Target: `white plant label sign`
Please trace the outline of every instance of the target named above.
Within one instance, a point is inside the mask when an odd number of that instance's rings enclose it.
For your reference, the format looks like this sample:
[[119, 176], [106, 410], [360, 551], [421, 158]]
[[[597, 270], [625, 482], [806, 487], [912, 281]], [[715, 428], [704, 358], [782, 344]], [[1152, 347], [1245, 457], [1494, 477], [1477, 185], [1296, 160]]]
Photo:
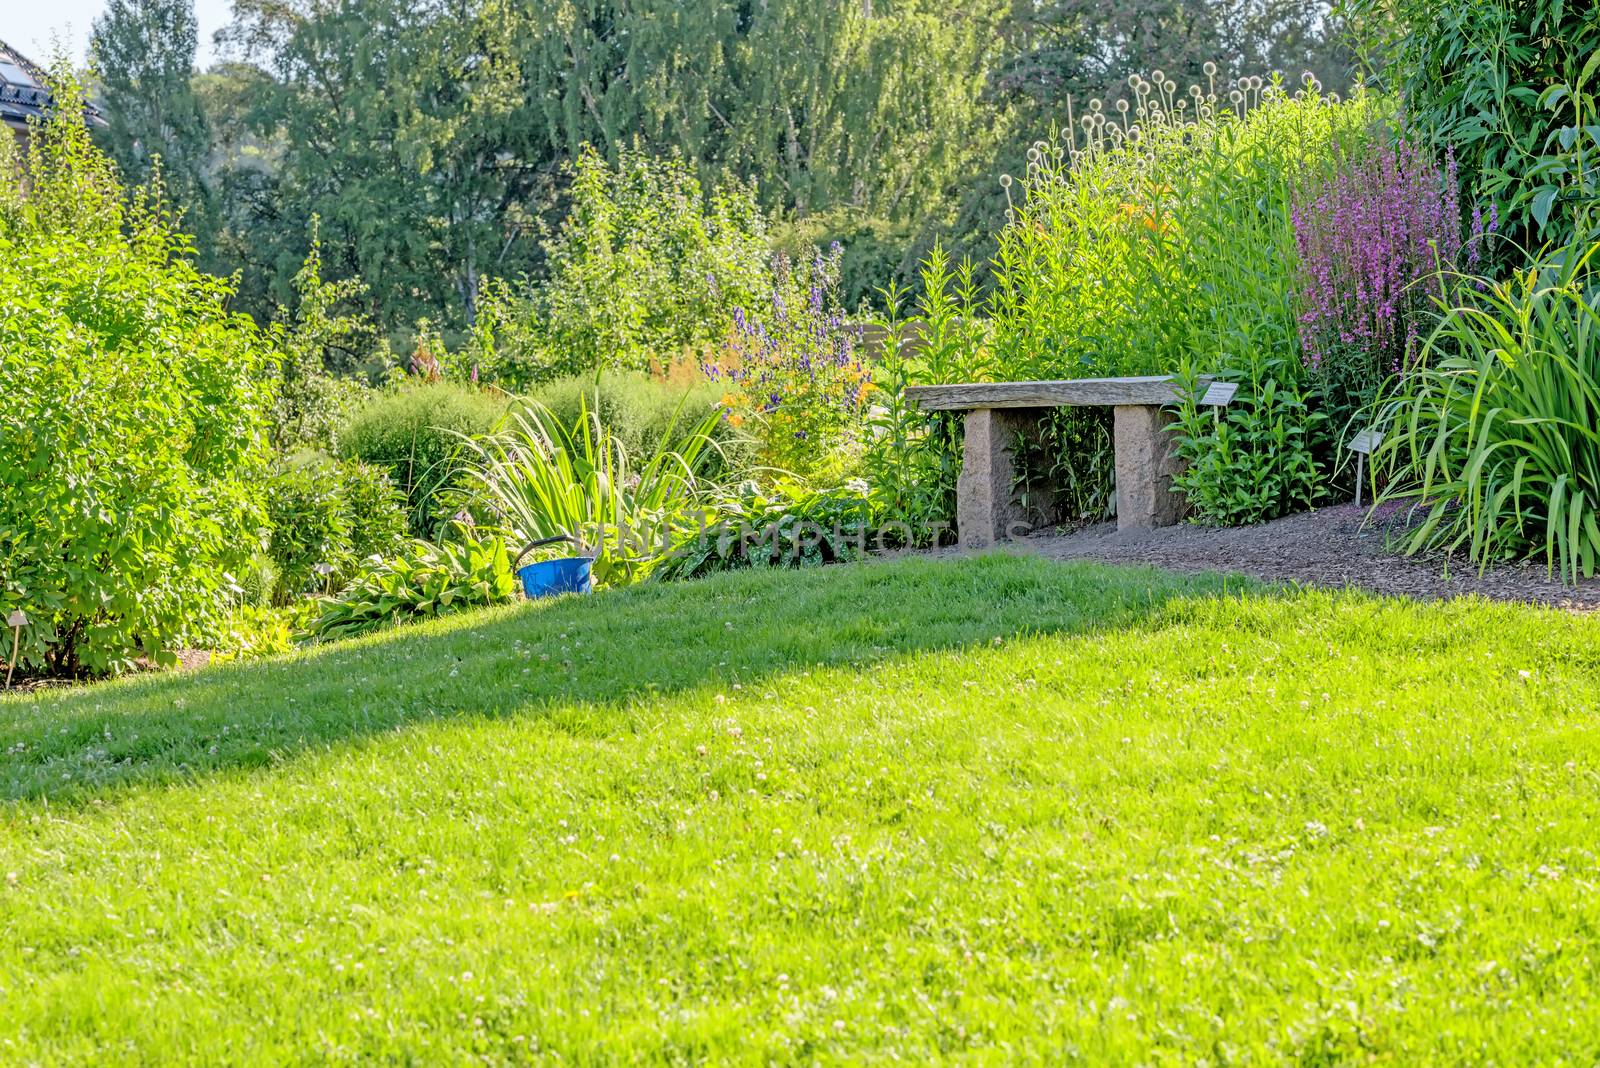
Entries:
[[1358, 507], [1362, 505], [1363, 488], [1366, 481], [1366, 473], [1364, 467], [1365, 458], [1381, 444], [1383, 436], [1380, 430], [1369, 428], [1355, 434], [1346, 447], [1357, 455], [1357, 474], [1355, 503]]
[[1372, 453], [1381, 443], [1383, 438], [1381, 431], [1370, 428], [1359, 432], [1352, 437], [1347, 447], [1350, 451], [1364, 455]]

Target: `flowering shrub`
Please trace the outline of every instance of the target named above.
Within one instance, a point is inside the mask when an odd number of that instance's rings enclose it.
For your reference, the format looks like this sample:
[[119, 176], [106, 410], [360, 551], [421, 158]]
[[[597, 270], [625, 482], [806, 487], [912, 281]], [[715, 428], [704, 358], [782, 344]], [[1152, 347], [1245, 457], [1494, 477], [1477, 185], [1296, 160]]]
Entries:
[[1378, 379], [1408, 367], [1414, 360], [1422, 317], [1443, 295], [1442, 268], [1454, 267], [1463, 246], [1456, 166], [1451, 155], [1442, 173], [1429, 154], [1407, 140], [1379, 141], [1294, 206], [1292, 215], [1301, 271], [1299, 321], [1305, 359], [1313, 369], [1336, 357], [1362, 359]]
[[1291, 211], [1300, 268], [1296, 294], [1302, 354], [1335, 442], [1344, 439], [1390, 377], [1414, 370], [1422, 357], [1422, 340], [1442, 303], [1449, 301], [1459, 267], [1477, 267], [1486, 236], [1494, 233], [1499, 223], [1497, 209], [1473, 210], [1470, 236], [1464, 241], [1455, 159], [1448, 151], [1442, 168], [1427, 150], [1405, 136], [1375, 140], [1365, 151], [1347, 158], [1333, 177], [1307, 186]]
[[857, 335], [846, 325], [836, 297], [841, 249], [836, 245], [828, 253], [816, 252], [807, 272], [796, 271], [785, 255], [774, 257], [771, 291], [759, 315], [738, 306], [720, 361], [705, 360], [702, 370], [713, 379], [729, 386], [722, 400], [728, 422], [735, 427], [746, 426], [757, 441], [761, 463], [807, 478], [836, 478], [851, 464], [859, 447], [861, 420], [872, 385], [870, 368], [860, 355]]

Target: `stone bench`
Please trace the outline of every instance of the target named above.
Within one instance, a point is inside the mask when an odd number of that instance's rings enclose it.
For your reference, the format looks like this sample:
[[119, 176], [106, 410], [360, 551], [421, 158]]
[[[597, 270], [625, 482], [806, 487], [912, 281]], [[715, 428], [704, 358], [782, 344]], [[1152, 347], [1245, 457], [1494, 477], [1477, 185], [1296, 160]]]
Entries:
[[1181, 469], [1169, 428], [1174, 417], [1168, 408], [1182, 399], [1183, 393], [1172, 377], [1145, 377], [915, 386], [906, 388], [906, 398], [926, 411], [964, 411], [965, 442], [957, 492], [957, 531], [962, 547], [979, 548], [1027, 531], [1027, 516], [1016, 500], [1013, 446], [1019, 435], [1030, 434], [1051, 408], [1063, 406], [1112, 406], [1114, 414], [1114, 456], [1118, 529], [1145, 528], [1176, 524], [1184, 514], [1184, 499], [1171, 488], [1172, 479]]

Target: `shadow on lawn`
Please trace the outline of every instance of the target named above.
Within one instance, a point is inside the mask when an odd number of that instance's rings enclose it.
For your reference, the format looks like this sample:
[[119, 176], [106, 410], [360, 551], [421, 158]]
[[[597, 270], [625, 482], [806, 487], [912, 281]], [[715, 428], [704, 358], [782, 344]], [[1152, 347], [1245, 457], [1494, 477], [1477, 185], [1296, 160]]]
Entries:
[[531, 604], [407, 628], [281, 660], [217, 667], [194, 675], [151, 677], [0, 703], [0, 798], [79, 802], [115, 789], [277, 765], [301, 753], [425, 722], [466, 717], [542, 716], [577, 709], [556, 719], [565, 729], [600, 734], [634, 727], [628, 705], [654, 696], [741, 682], [809, 666], [870, 665], [894, 656], [993, 643], [996, 638], [1100, 631], [1137, 625], [1177, 600], [1262, 588], [1247, 581], [996, 554], [950, 561], [899, 560], [782, 574], [745, 572], [692, 582]]

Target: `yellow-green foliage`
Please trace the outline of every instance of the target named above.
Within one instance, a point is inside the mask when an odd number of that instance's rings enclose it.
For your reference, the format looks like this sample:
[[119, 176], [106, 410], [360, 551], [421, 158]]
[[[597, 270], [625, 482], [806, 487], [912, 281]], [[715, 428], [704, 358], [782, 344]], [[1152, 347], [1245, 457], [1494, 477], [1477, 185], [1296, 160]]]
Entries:
[[0, 415], [0, 619], [21, 608], [29, 621], [22, 635], [21, 668], [68, 674], [116, 672], [140, 657], [170, 663], [176, 650], [216, 636], [237, 575], [256, 547], [260, 521], [255, 478], [264, 460], [271, 354], [251, 320], [228, 311], [231, 286], [197, 272], [185, 258], [185, 240], [162, 215], [158, 189], [130, 198], [121, 190], [114, 168], [94, 147], [82, 122], [82, 89], [67, 78], [56, 83], [56, 117], [31, 132], [25, 179], [7, 135], [0, 165]]
[[1343, 102], [1310, 84], [1294, 94], [1258, 78], [1244, 80], [1225, 97], [1194, 86], [1185, 96], [1157, 73], [1156, 81], [1134, 80], [1134, 102], [1109, 110], [1095, 103], [1066, 136], [1039, 142], [1030, 153], [1028, 173], [1007, 190], [1014, 199], [1010, 221], [1001, 235], [992, 305], [994, 354], [1005, 378], [1048, 378], [1153, 373], [1173, 370], [1188, 358], [1217, 365], [1241, 356], [1296, 353], [1290, 196], [1297, 184], [1323, 174], [1342, 146], [1361, 138], [1382, 109], [1370, 96]]

